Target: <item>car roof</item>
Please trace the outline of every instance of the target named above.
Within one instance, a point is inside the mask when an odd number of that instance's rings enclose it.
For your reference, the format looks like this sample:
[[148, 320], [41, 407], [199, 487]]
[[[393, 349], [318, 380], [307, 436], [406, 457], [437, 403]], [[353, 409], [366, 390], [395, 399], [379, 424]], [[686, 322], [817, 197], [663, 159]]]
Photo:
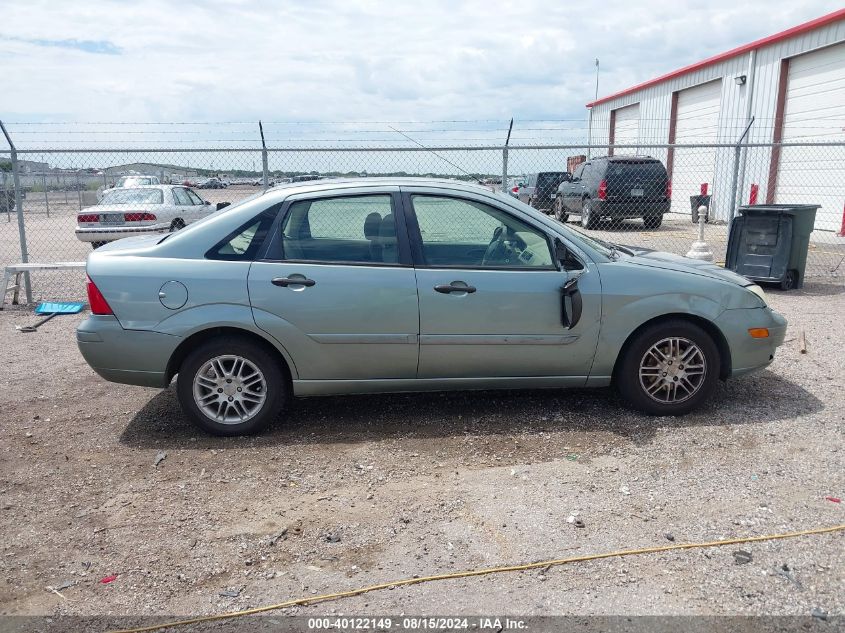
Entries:
[[295, 182], [280, 184], [268, 189], [263, 195], [282, 198], [292, 194], [326, 191], [359, 187], [388, 186], [429, 186], [471, 192], [483, 192], [487, 194], [491, 194], [491, 188], [461, 180], [442, 178], [407, 177], [361, 177], [359, 178], [338, 178]]
[[610, 162], [627, 161], [634, 160], [644, 162], [660, 162], [657, 158], [647, 155], [616, 155], [597, 157], [590, 159], [591, 161], [598, 160], [606, 160]]
[[178, 187], [183, 188], [185, 187], [180, 184], [172, 185], [174, 184], [150, 184], [146, 185], [134, 185], [129, 189], [170, 189]]

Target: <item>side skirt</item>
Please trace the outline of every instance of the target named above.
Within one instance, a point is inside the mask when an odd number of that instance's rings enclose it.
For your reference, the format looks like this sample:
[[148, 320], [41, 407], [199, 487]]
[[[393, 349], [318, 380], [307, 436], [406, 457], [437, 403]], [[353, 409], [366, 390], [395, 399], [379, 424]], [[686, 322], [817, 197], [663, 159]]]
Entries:
[[570, 388], [606, 386], [610, 384], [610, 377], [566, 376], [552, 376], [550, 377], [496, 377], [474, 378], [379, 379], [365, 380], [293, 380], [294, 395], [298, 397], [350, 394], [474, 390]]

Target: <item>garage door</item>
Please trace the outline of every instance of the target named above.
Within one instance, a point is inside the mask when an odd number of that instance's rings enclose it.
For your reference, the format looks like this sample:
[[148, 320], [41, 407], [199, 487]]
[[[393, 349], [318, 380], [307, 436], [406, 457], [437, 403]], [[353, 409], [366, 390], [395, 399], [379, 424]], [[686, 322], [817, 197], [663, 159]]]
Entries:
[[[614, 113], [614, 145], [636, 145], [639, 139], [640, 107], [639, 103], [613, 111]], [[615, 155], [626, 154], [637, 154], [636, 149], [622, 148], [613, 152]]]
[[[845, 141], [845, 43], [789, 59], [782, 138], [784, 142], [819, 141]], [[838, 230], [841, 226], [843, 204], [845, 200], [845, 167], [841, 148], [816, 148], [784, 147], [781, 152], [775, 197], [777, 203], [822, 204], [816, 216], [816, 230]]]
[[[678, 92], [675, 132], [675, 144], [716, 143], [718, 137], [719, 115], [722, 83], [720, 79]], [[684, 148], [675, 150], [673, 162], [672, 185], [672, 212], [690, 213], [690, 196], [699, 194], [703, 183], [707, 183], [709, 194], [714, 195], [714, 179], [716, 156], [716, 148]]]

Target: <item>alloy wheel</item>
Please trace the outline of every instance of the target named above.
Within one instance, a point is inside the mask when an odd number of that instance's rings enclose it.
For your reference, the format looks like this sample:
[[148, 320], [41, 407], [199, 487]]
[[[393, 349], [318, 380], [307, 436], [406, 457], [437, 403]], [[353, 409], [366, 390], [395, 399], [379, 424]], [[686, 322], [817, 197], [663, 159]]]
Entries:
[[643, 356], [639, 365], [639, 378], [641, 387], [651, 399], [662, 404], [673, 404], [686, 401], [698, 392], [704, 384], [707, 372], [706, 360], [703, 352], [696, 343], [686, 338], [679, 337], [663, 338], [650, 347]]
[[223, 424], [240, 424], [253, 418], [261, 411], [267, 396], [267, 383], [263, 373], [254, 363], [243, 357], [235, 355], [221, 355], [210, 359], [201, 366], [193, 379], [193, 397], [198, 408], [210, 419]]

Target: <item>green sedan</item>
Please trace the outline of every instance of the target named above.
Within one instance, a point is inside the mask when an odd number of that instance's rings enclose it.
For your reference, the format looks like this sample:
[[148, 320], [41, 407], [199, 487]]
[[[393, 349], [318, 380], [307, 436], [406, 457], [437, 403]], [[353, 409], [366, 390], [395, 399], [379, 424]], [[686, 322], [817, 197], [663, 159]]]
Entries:
[[742, 277], [717, 266], [661, 252], [634, 249], [602, 242], [561, 224], [507, 195], [451, 180], [364, 178], [284, 184], [240, 202], [172, 234], [121, 239], [90, 253], [87, 264], [90, 315], [77, 328], [78, 345], [87, 362], [103, 377], [114, 382], [166, 388], [176, 376], [178, 397], [186, 415], [209, 433], [234, 435], [258, 432], [280, 416], [292, 397], [378, 392], [615, 386], [628, 406], [652, 415], [683, 415], [704, 403], [719, 381], [768, 366], [785, 337], [786, 320], [767, 306], [763, 290]]

